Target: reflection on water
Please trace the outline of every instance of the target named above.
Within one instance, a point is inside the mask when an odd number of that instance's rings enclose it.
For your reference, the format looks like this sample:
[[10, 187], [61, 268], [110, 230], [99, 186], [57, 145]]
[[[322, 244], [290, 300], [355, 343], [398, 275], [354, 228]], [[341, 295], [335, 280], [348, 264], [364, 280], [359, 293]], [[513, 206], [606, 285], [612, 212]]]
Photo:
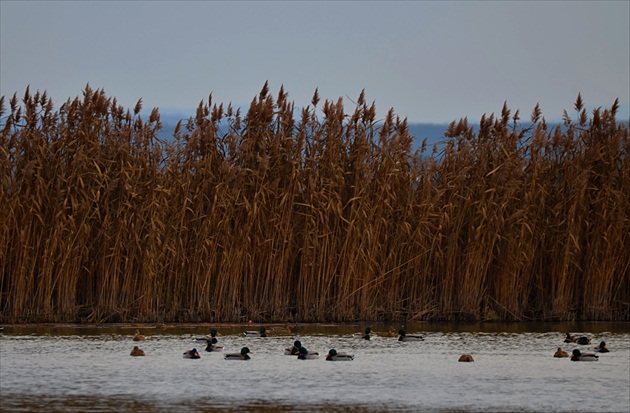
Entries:
[[[193, 337], [210, 333], [210, 326], [107, 326], [95, 327], [51, 326], [47, 327], [7, 326], [0, 335], [0, 411], [121, 412], [201, 411], [206, 412], [242, 411], [261, 412], [353, 411], [505, 412], [630, 412], [630, 335], [627, 324], [597, 324], [578, 325], [430, 324], [405, 325], [406, 332], [424, 334], [424, 342], [400, 342], [395, 338], [376, 337], [369, 341], [351, 338], [352, 333], [362, 331], [365, 325], [298, 325], [294, 333], [260, 338], [248, 338], [239, 333], [253, 327], [230, 325], [217, 326], [224, 352], [206, 353], [204, 344], [193, 342]], [[577, 363], [552, 357], [557, 348], [589, 350], [604, 339], [611, 353], [601, 354], [599, 362]], [[300, 360], [282, 353], [298, 338], [305, 347], [322, 355], [317, 360]], [[355, 361], [343, 363], [325, 361], [324, 356], [330, 348], [354, 354]], [[584, 334], [593, 339], [589, 347], [563, 343], [565, 332]], [[238, 352], [245, 345], [253, 352], [251, 361], [225, 361], [222, 356], [227, 352]], [[183, 359], [182, 352], [195, 347], [201, 352], [201, 360]], [[137, 344], [146, 352], [146, 357], [129, 357], [129, 351]], [[475, 363], [457, 363], [461, 353], [471, 353]], [[147, 337], [147, 341], [133, 342], [132, 338], [136, 327]], [[372, 324], [376, 332], [395, 329], [401, 326]]]

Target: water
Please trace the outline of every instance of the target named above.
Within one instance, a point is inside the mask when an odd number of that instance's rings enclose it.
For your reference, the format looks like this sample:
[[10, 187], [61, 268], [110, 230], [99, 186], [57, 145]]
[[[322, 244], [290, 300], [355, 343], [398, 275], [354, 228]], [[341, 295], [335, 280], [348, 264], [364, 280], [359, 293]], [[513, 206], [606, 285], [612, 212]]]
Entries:
[[[589, 326], [591, 330], [554, 329], [553, 324], [535, 327], [426, 325], [406, 326], [407, 332], [425, 334], [424, 342], [400, 342], [395, 338], [376, 337], [369, 341], [351, 338], [352, 332], [362, 331], [365, 326], [298, 326], [296, 333], [260, 338], [247, 338], [238, 333], [253, 327], [218, 326], [223, 352], [206, 353], [204, 344], [193, 342], [192, 337], [209, 333], [210, 327], [139, 328], [148, 340], [141, 342], [131, 341], [135, 327], [78, 328], [74, 327], [7, 327], [0, 335], [0, 410], [4, 412], [35, 411], [84, 412], [248, 411], [281, 412], [328, 411], [374, 412], [378, 411], [473, 412], [630, 412], [630, 335], [627, 324]], [[598, 362], [575, 362], [551, 357], [559, 345], [569, 353], [575, 348], [590, 350], [604, 339], [611, 353], [601, 354]], [[284, 348], [290, 347], [296, 338], [311, 351], [319, 351], [320, 359], [300, 360], [283, 354]], [[563, 343], [565, 331], [585, 334], [594, 340], [589, 347]], [[328, 362], [323, 359], [330, 348], [355, 354], [355, 360], [350, 362]], [[237, 351], [247, 345], [253, 353], [250, 361], [228, 361], [223, 359], [224, 353]], [[183, 359], [182, 352], [194, 347], [201, 351], [200, 360]], [[146, 357], [129, 357], [133, 345], [139, 345], [146, 353]], [[469, 352], [475, 359], [475, 363], [458, 363], [458, 357]]]

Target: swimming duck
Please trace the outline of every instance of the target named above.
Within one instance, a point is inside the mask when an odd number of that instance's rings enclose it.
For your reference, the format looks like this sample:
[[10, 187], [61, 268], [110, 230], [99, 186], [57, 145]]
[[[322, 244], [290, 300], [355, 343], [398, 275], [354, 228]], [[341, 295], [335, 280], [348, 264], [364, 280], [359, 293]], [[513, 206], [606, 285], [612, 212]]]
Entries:
[[399, 334], [398, 342], [399, 341], [424, 341], [424, 338], [420, 335], [407, 335], [405, 330], [400, 329], [398, 334]]
[[584, 336], [582, 336], [577, 339], [577, 344], [582, 345], [587, 345], [591, 343], [591, 340], [588, 338]]
[[183, 358], [194, 359], [200, 359], [200, 356], [196, 348], [193, 348], [193, 349], [185, 351], [183, 354]]
[[301, 347], [299, 350], [299, 354], [296, 359], [305, 360], [316, 359], [320, 356], [318, 352], [309, 352], [305, 347]]
[[371, 336], [370, 337], [371, 329], [370, 327], [367, 327], [364, 333], [354, 333], [353, 336], [355, 338], [359, 338], [367, 340], [370, 340]]
[[326, 360], [329, 361], [350, 361], [354, 359], [354, 355], [349, 354], [345, 353], [339, 353], [334, 349], [330, 349], [327, 355], [326, 356]]
[[472, 355], [468, 354], [464, 354], [459, 357], [458, 362], [474, 362]]
[[287, 324], [283, 327], [279, 326], [271, 328], [272, 333], [277, 334], [292, 334], [295, 327], [295, 325]]
[[285, 350], [284, 354], [287, 355], [299, 355], [300, 353], [300, 349], [302, 346], [300, 341], [298, 340], [296, 340], [293, 345], [292, 347], [285, 348]]
[[229, 360], [250, 360], [251, 358], [249, 355], [250, 351], [248, 347], [243, 347], [240, 352], [241, 353], [229, 353], [224, 356], [224, 359]]
[[194, 340], [198, 342], [206, 342], [209, 340], [215, 339], [216, 341], [216, 337], [218, 333], [216, 329], [212, 329], [210, 335], [211, 336], [199, 337], [195, 337]]
[[217, 338], [214, 338], [206, 340], [207, 346], [206, 345], [205, 351], [210, 352], [217, 351], [221, 351], [223, 350], [223, 346], [218, 344]]
[[558, 347], [557, 351], [555, 352], [553, 357], [557, 358], [561, 358], [568, 357], [568, 353], [567, 352], [562, 350], [561, 347]]
[[578, 349], [574, 349], [571, 356], [571, 360], [574, 361], [597, 361], [599, 356], [593, 353], [583, 353]]
[[565, 343], [572, 343], [577, 342], [578, 338], [579, 337], [569, 334], [571, 333], [566, 333], [566, 336], [564, 340]]
[[130, 356], [145, 356], [145, 352], [137, 346], [136, 347], [135, 345], [130, 354]]
[[146, 338], [143, 334], [142, 336], [137, 328], [135, 331], [135, 334], [133, 338], [133, 341], [142, 341], [146, 340]]
[[265, 327], [261, 327], [259, 331], [248, 331], [244, 332], [244, 335], [248, 337], [267, 337], [266, 333], [266, 329]]
[[595, 347], [594, 351], [601, 353], [606, 353], [610, 351], [607, 348], [605, 341], [601, 341], [598, 347]]

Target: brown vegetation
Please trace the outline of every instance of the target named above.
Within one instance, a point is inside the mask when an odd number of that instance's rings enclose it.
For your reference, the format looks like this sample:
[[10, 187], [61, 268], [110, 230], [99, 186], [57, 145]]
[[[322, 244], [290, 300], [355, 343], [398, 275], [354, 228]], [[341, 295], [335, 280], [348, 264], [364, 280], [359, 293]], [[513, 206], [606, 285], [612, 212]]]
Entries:
[[56, 111], [47, 93], [26, 94], [21, 102], [16, 96], [0, 103], [0, 322], [78, 321], [83, 322], [265, 321], [428, 320], [630, 320], [630, 172], [628, 123], [615, 121], [618, 104], [587, 114], [578, 95], [575, 120], [565, 112], [563, 125], [548, 127], [537, 106], [531, 115], [532, 126], [524, 127], [505, 105], [500, 116], [484, 116], [475, 130], [466, 119], [450, 124], [443, 150], [413, 152], [407, 124], [391, 111], [380, 121], [362, 92], [353, 111], [347, 114], [341, 100], [320, 102], [317, 93], [296, 119], [294, 106], [282, 88], [274, 100], [266, 84], [244, 117], [230, 105], [201, 102], [194, 117], [178, 126], [171, 140], [159, 141], [160, 117], [157, 108], [145, 119], [140, 118], [141, 100], [131, 113], [101, 91], [86, 87], [82, 97], [67, 101]]

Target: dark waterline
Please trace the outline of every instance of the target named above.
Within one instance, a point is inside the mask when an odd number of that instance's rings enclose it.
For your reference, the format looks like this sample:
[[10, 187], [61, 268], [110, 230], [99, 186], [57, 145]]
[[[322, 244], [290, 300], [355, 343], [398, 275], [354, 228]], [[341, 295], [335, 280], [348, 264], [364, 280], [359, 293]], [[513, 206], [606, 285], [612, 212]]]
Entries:
[[[277, 335], [312, 334], [348, 334], [369, 326], [376, 332], [396, 332], [402, 328], [408, 331], [439, 332], [449, 333], [466, 332], [497, 333], [528, 333], [535, 332], [542, 333], [558, 331], [565, 332], [587, 332], [592, 334], [611, 333], [630, 333], [630, 322], [515, 322], [511, 323], [497, 322], [476, 322], [464, 323], [442, 322], [411, 322], [407, 323], [395, 322], [358, 322], [356, 323], [299, 323], [295, 324], [275, 323], [175, 323], [166, 324], [146, 323], [112, 323], [90, 324], [46, 323], [20, 324], [5, 324], [2, 333], [6, 334], [65, 335], [108, 334], [124, 334], [137, 329], [149, 331], [153, 334], [207, 334], [211, 328], [217, 328], [224, 334], [238, 334], [246, 329], [257, 329], [264, 326], [274, 335], [274, 328], [281, 330]], [[286, 325], [291, 325], [291, 332], [286, 331]]]

